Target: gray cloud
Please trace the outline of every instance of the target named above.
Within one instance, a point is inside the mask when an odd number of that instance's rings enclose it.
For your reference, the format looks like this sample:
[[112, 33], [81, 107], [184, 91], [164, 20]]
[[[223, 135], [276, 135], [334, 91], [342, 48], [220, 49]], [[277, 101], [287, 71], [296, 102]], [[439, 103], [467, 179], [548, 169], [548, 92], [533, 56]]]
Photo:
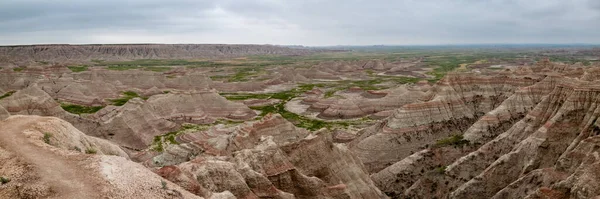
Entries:
[[2, 0], [0, 4], [0, 44], [63, 43], [258, 43], [318, 45], [353, 44], [365, 45], [374, 44], [449, 44], [472, 43], [600, 43], [600, 3], [596, 0], [483, 0], [401, 0], [397, 1], [377, 0], [180, 0], [107, 0], [103, 1], [57, 0]]

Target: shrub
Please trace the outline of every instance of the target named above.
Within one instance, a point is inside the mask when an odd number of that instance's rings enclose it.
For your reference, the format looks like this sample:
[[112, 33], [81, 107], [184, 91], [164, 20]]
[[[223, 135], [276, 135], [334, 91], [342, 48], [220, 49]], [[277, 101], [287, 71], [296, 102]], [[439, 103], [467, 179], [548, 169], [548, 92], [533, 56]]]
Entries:
[[9, 91], [7, 92], [1, 96], [0, 95], [0, 99], [2, 99], [10, 96], [16, 92], [17, 91]]
[[162, 189], [166, 189], [165, 190], [167, 189], [167, 185], [166, 181], [162, 180], [161, 181]]
[[97, 153], [96, 149], [92, 148], [87, 148], [85, 151], [86, 154], [96, 154]]
[[43, 141], [47, 144], [50, 144], [50, 140], [52, 136], [52, 134], [50, 133], [44, 133], [43, 137]]
[[446, 169], [446, 166], [441, 166], [436, 168], [435, 167], [435, 172], [439, 174], [444, 174]]
[[449, 137], [444, 139], [438, 140], [434, 146], [434, 147], [453, 146], [463, 146], [469, 144], [469, 141], [464, 139], [465, 138], [461, 135], [453, 135]]
[[0, 182], [1, 184], [5, 184], [11, 181], [9, 178], [4, 177], [0, 177]]

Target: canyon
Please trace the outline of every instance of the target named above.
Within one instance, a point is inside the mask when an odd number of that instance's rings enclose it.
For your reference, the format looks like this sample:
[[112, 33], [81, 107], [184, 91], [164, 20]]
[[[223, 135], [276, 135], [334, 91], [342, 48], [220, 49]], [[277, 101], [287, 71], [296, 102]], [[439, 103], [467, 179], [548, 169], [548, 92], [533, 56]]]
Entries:
[[397, 52], [355, 52], [262, 45], [201, 45], [138, 44], [134, 45], [45, 45], [0, 47], [0, 198], [300, 198], [550, 198], [591, 198], [599, 196], [598, 153], [600, 142], [600, 63], [557, 62], [540, 55], [524, 58], [500, 51], [460, 51], [460, 55], [434, 49], [425, 52], [402, 49]]

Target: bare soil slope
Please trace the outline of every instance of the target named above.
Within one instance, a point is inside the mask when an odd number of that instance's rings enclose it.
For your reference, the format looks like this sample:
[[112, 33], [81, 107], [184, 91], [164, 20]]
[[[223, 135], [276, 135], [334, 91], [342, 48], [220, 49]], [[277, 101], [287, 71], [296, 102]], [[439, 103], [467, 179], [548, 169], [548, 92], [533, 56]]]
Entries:
[[[125, 157], [88, 154], [75, 150], [69, 150], [61, 149], [62, 144], [71, 141], [58, 137], [50, 137], [46, 138], [45, 134], [59, 135], [63, 133], [78, 134], [84, 135], [68, 123], [57, 118], [33, 116], [12, 116], [0, 123], [0, 143], [2, 147], [0, 151], [1, 166], [0, 175], [10, 177], [11, 181], [0, 186], [0, 198], [132, 198], [136, 196], [144, 198], [200, 198], [165, 180], [165, 188], [161, 188], [161, 178], [143, 167], [124, 158]], [[104, 142], [102, 146], [95, 146], [100, 150], [110, 147], [111, 143]], [[118, 165], [123, 169], [115, 171], [110, 165]], [[61, 128], [65, 132], [51, 132]], [[121, 183], [129, 178], [128, 184]], [[88, 150], [87, 153], [97, 153]], [[138, 178], [132, 181], [131, 178]]]

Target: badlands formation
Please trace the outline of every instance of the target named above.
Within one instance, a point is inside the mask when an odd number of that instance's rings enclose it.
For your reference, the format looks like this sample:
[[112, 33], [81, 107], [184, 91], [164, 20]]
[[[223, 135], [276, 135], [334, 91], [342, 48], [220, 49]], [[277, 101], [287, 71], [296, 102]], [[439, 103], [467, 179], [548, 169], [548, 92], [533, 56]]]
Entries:
[[507, 63], [500, 70], [474, 61], [463, 70], [428, 64], [437, 61], [425, 56], [405, 57], [391, 60], [371, 55], [354, 59], [316, 59], [325, 52], [272, 46], [238, 45], [47, 45], [0, 47], [0, 198], [265, 198], [298, 199], [323, 198], [592, 198], [600, 195], [600, 161], [598, 157], [600, 146], [600, 86], [598, 65], [569, 64], [552, 62], [546, 59]]

